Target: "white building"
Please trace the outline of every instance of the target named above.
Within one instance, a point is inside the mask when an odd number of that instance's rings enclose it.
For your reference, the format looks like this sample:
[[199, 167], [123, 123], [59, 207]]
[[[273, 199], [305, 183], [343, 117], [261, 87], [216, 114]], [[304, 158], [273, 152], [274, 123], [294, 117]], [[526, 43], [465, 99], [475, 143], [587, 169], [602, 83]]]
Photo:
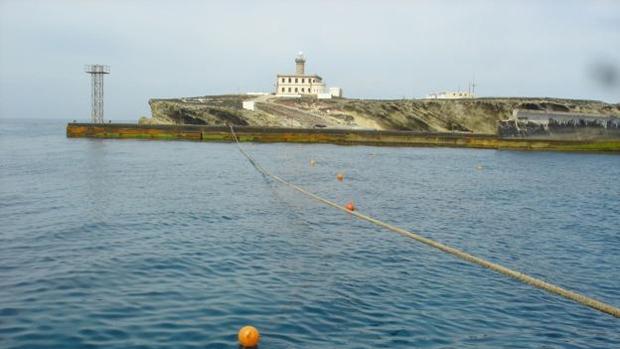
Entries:
[[250, 110], [250, 111], [254, 111], [255, 109], [255, 102], [254, 100], [251, 100], [247, 101], [243, 101], [242, 104], [243, 109]]
[[[332, 88], [328, 91], [326, 91], [326, 87], [321, 76], [314, 74], [305, 74], [305, 59], [302, 52], [299, 52], [295, 60], [296, 66], [296, 70], [295, 74], [278, 74], [276, 84], [276, 96], [300, 97], [306, 95], [318, 96], [327, 93], [330, 97], [333, 96], [342, 97], [342, 90], [338, 88]], [[331, 89], [337, 89], [333, 93]]]
[[466, 91], [449, 91], [447, 92], [441, 92], [428, 94], [425, 98], [428, 99], [452, 99], [471, 98], [475, 98], [475, 95], [473, 93]]
[[329, 90], [330, 95], [333, 97], [342, 97], [343, 93], [342, 94], [342, 89], [338, 87], [330, 87]]

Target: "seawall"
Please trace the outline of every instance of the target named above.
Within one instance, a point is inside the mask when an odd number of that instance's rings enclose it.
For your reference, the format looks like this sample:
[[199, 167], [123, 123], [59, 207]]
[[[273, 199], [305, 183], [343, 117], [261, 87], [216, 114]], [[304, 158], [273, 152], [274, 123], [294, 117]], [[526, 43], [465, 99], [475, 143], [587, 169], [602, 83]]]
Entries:
[[[236, 126], [235, 131], [240, 141], [253, 142], [326, 143], [348, 145], [435, 147], [446, 147], [529, 150], [574, 151], [599, 152], [620, 152], [620, 140], [589, 140], [583, 141], [528, 139], [502, 139], [493, 134], [487, 134], [440, 132], [386, 131], [342, 129], [315, 129], [281, 128]], [[66, 130], [68, 138], [148, 139], [229, 142], [233, 141], [229, 128], [224, 126], [178, 125], [100, 124], [83, 123], [69, 123]]]

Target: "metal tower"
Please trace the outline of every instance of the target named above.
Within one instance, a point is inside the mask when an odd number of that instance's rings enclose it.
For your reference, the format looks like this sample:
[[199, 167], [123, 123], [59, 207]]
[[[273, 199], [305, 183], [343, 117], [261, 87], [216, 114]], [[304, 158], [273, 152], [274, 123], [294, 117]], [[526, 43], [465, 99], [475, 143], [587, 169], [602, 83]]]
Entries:
[[103, 123], [104, 105], [104, 83], [103, 76], [110, 73], [110, 68], [106, 65], [100, 65], [97, 64], [93, 65], [85, 65], [85, 72], [91, 75], [91, 108], [92, 106], [91, 117], [93, 123]]

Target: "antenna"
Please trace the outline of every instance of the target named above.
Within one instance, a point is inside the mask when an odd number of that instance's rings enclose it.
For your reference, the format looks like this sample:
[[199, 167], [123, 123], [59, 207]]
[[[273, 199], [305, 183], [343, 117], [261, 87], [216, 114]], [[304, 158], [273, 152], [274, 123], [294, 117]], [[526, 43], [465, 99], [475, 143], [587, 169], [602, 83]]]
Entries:
[[85, 72], [91, 75], [91, 118], [93, 123], [103, 123], [104, 121], [103, 117], [104, 105], [104, 91], [103, 76], [110, 73], [110, 68], [106, 65], [100, 65], [97, 64], [93, 65], [85, 65]]
[[475, 74], [472, 78], [472, 84], [471, 82], [472, 91], [473, 92], [471, 92], [474, 97], [475, 95], [475, 87], [477, 86], [475, 82]]

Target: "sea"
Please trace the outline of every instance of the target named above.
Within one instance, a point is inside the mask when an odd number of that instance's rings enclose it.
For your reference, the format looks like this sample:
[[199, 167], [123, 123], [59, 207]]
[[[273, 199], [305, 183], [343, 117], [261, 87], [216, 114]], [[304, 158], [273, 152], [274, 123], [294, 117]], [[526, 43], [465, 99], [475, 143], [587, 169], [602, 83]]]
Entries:
[[[261, 332], [261, 348], [620, 348], [620, 320], [451, 256], [322, 204], [260, 174], [241, 154], [235, 144], [176, 141], [74, 139], [65, 137], [66, 120], [0, 119], [0, 348], [238, 348], [237, 332], [243, 325], [253, 325]], [[354, 202], [358, 211], [464, 251], [605, 302], [620, 307], [620, 155], [482, 150], [469, 149], [242, 143], [243, 148], [270, 172], [337, 203]], [[336, 180], [336, 173], [345, 173], [343, 182]]]

